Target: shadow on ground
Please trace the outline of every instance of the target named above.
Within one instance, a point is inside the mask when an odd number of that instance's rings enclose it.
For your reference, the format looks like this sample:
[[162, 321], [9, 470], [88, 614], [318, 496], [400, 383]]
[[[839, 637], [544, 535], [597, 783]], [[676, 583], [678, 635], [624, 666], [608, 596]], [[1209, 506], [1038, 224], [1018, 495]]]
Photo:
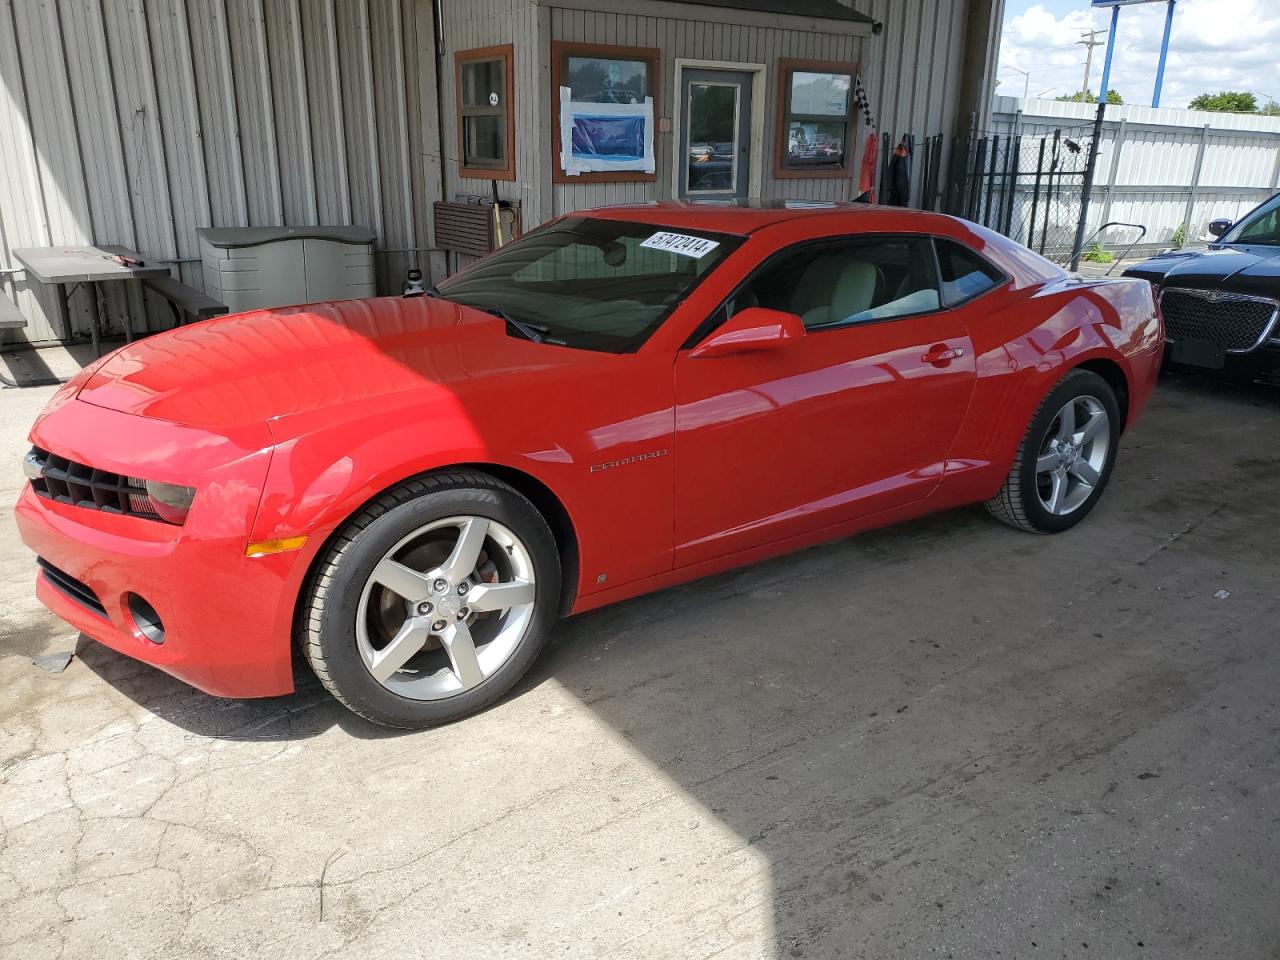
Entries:
[[[1263, 894], [1278, 859], [1266, 792], [1277, 776], [1274, 629], [1280, 610], [1279, 394], [1177, 377], [1164, 383], [1148, 421], [1127, 439], [1109, 496], [1085, 526], [1060, 537], [1033, 537], [1000, 527], [979, 508], [950, 512], [681, 587], [566, 621], [515, 698], [553, 677], [675, 784], [718, 817], [769, 865], [776, 956], [1085, 956], [1262, 955], [1244, 947], [1276, 942], [1280, 928]], [[206, 737], [279, 740], [312, 737], [336, 724], [357, 738], [395, 736], [348, 715], [312, 680], [294, 697], [254, 702], [217, 701], [93, 644], [81, 644], [81, 658], [103, 679], [169, 722]], [[735, 891], [728, 889], [720, 911], [732, 927]]]

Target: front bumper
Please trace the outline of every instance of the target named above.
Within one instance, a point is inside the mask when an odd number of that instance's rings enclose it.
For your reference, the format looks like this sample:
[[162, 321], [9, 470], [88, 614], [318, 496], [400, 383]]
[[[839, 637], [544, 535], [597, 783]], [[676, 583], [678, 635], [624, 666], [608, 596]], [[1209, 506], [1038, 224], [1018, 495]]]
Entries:
[[1186, 356], [1180, 357], [1171, 343], [1165, 348], [1165, 365], [1177, 369], [1212, 373], [1232, 380], [1255, 381], [1280, 385], [1280, 339], [1274, 339], [1251, 351], [1243, 353], [1225, 352], [1220, 363], [1187, 362]]
[[[298, 553], [249, 558], [244, 554], [270, 458], [269, 434], [263, 429], [217, 434], [70, 401], [39, 419], [31, 437], [38, 446], [100, 469], [197, 486], [196, 500], [185, 525], [177, 526], [143, 518], [108, 513], [42, 498], [28, 484], [14, 509], [21, 537], [43, 562], [37, 577], [36, 595], [49, 609], [90, 637], [126, 655], [147, 662], [208, 693], [226, 697], [263, 697], [292, 692], [292, 607], [307, 561]], [[140, 596], [153, 607], [163, 623], [163, 643], [149, 639], [129, 605], [130, 594]]]

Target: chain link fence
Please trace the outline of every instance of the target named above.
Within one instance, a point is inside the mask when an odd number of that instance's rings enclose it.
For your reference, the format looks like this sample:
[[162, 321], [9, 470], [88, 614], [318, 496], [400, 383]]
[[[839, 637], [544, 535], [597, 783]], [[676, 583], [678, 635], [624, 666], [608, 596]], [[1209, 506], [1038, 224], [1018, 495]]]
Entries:
[[950, 138], [950, 150], [944, 149], [948, 139], [941, 136], [927, 138], [916, 151], [922, 183], [921, 206], [966, 218], [1004, 234], [1056, 262], [1070, 263], [1085, 210], [1093, 132], [1090, 127], [1058, 129], [1044, 136], [1000, 136]]
[[[1091, 180], [1090, 158], [1094, 137], [1093, 125], [1063, 127], [1042, 135], [1020, 136], [995, 134], [969, 137], [932, 136], [916, 142], [913, 151], [913, 178], [919, 189], [917, 205], [921, 208], [952, 214], [989, 227], [1062, 264], [1070, 264], [1087, 210], [1085, 199]], [[884, 137], [886, 147], [881, 157], [879, 202], [887, 204], [892, 147], [897, 141], [891, 134]]]

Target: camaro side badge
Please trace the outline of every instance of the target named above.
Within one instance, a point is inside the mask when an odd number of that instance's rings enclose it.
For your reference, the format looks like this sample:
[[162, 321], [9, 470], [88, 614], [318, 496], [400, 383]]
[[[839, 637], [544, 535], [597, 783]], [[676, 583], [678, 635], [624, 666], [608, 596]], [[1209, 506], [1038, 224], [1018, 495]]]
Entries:
[[593, 473], [657, 458], [668, 455], [668, 450], [664, 448], [659, 450], [635, 455], [590, 466], [589, 471]]

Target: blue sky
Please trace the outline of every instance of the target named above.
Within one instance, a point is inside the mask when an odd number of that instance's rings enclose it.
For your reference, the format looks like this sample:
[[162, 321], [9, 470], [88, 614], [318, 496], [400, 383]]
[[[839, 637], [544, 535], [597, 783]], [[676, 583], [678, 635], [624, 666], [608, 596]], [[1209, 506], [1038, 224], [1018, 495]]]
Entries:
[[[1058, 16], [1062, 16], [1071, 11], [1085, 8], [1089, 5], [1078, 0], [1042, 0], [1038, 4]], [[1006, 17], [1024, 12], [1032, 6], [1037, 5], [1036, 0], [1006, 0]]]
[[[1178, 0], [1161, 106], [1184, 107], [1196, 94], [1224, 89], [1251, 90], [1262, 100], [1268, 94], [1280, 101], [1280, 3], [1275, 0]], [[1031, 72], [1029, 95], [1055, 96], [1079, 91], [1084, 79], [1085, 47], [1075, 44], [1083, 30], [1109, 25], [1109, 10], [1093, 10], [1087, 0], [1006, 0], [997, 93], [1021, 97], [1026, 80], [1014, 67]], [[1116, 60], [1110, 85], [1129, 103], [1150, 105], [1166, 8], [1162, 1], [1121, 8]], [[1095, 92], [1100, 84], [1104, 46], [1095, 48], [1091, 87]]]

